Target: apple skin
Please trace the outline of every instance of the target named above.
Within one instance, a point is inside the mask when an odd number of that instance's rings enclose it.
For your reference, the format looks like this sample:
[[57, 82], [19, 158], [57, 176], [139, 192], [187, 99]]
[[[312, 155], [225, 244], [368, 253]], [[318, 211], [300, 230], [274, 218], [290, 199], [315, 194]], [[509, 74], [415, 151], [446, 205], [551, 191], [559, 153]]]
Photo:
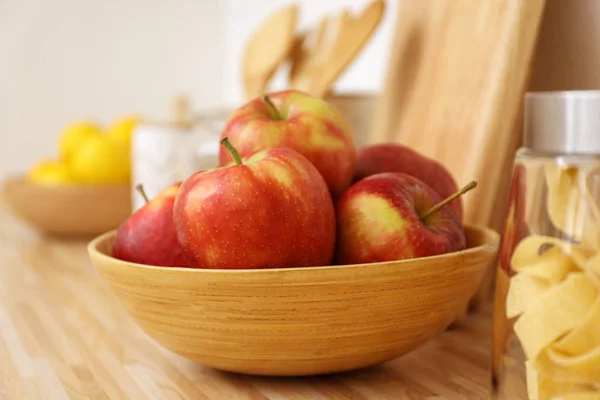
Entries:
[[[269, 105], [261, 98], [254, 99], [236, 110], [229, 119], [220, 137], [227, 137], [242, 157], [247, 157], [260, 150], [277, 147], [289, 147], [299, 152], [312, 162], [323, 177], [334, 199], [340, 196], [351, 184], [356, 158], [356, 148], [353, 134], [346, 119], [336, 106], [323, 100], [299, 91], [289, 90], [267, 94], [283, 118], [278, 120]], [[220, 166], [233, 161], [227, 149], [221, 148], [219, 155]]]
[[155, 197], [139, 209], [118, 228], [113, 245], [112, 253], [113, 257], [126, 261], [149, 265], [169, 267], [188, 267], [189, 264], [177, 239], [173, 219], [173, 207], [180, 183], [176, 183], [162, 191]]
[[336, 264], [356, 264], [398, 260], [430, 256], [448, 253], [464, 249], [466, 242], [464, 231], [456, 215], [449, 206], [445, 205], [422, 221], [419, 216], [425, 213], [442, 199], [437, 192], [423, 182], [407, 174], [399, 173], [381, 173], [363, 179], [351, 186], [344, 194], [336, 205], [337, 227], [337, 241]]
[[193, 266], [210, 269], [247, 269], [305, 267], [331, 264], [335, 246], [335, 213], [332, 200], [324, 180], [315, 167], [304, 157], [296, 151], [286, 148], [276, 148], [261, 151], [245, 159], [242, 165], [231, 164], [225, 167], [197, 172], [183, 182], [176, 199], [174, 209], [174, 221], [179, 241]]
[[[396, 172], [408, 174], [424, 182], [440, 194], [441, 198], [445, 198], [457, 192], [458, 187], [451, 173], [440, 163], [419, 153], [404, 145], [388, 143], [368, 146], [361, 148], [358, 152], [354, 178], [354, 182], [372, 175], [385, 172]], [[449, 203], [461, 222], [463, 218], [463, 210], [462, 201], [460, 197]]]

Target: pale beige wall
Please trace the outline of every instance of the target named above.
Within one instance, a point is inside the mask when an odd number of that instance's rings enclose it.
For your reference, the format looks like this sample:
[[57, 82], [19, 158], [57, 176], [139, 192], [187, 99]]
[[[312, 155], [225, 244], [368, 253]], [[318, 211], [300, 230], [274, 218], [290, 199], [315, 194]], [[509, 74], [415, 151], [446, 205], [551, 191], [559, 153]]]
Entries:
[[11, 172], [23, 170], [40, 158], [54, 156], [56, 138], [64, 125], [75, 118], [92, 118], [107, 122], [123, 113], [137, 112], [157, 118], [164, 117], [169, 111], [169, 101], [175, 92], [183, 90], [190, 93], [195, 106], [202, 107], [221, 102], [222, 71], [221, 14], [219, 0], [180, 0], [166, 1], [144, 0], [107, 1], [75, 0], [0, 0], [0, 178]]
[[[124, 113], [138, 112], [155, 118], [167, 118], [172, 97], [178, 90], [190, 93], [194, 109], [209, 108], [223, 104], [236, 105], [241, 101], [240, 61], [245, 39], [270, 12], [295, 0], [0, 0], [0, 180], [9, 173], [23, 170], [40, 158], [55, 156], [56, 139], [64, 125], [77, 118], [92, 118], [107, 122]], [[336, 85], [340, 92], [378, 92], [381, 87], [396, 5], [399, 0], [388, 1], [388, 9], [382, 25], [359, 57], [340, 78]], [[300, 25], [302, 29], [315, 25], [325, 14], [336, 15], [344, 8], [357, 12], [371, 0], [301, 0]], [[284, 88], [284, 70], [274, 77], [274, 89]]]

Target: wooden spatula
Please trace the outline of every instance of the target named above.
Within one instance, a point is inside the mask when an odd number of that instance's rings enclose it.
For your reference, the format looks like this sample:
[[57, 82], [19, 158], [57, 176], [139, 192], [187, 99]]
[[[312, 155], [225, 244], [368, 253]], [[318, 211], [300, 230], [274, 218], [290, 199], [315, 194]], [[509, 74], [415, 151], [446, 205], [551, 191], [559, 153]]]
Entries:
[[327, 21], [320, 23], [318, 30], [320, 39], [311, 47], [306, 50], [299, 59], [296, 59], [292, 68], [290, 78], [290, 87], [305, 91], [314, 95], [322, 97], [328, 92], [334, 82], [355, 58], [366, 44], [380, 23], [385, 10], [385, 2], [381, 0], [375, 0], [368, 5], [359, 16], [355, 17], [345, 9], [334, 23]]
[[246, 45], [243, 60], [243, 81], [246, 101], [262, 95], [270, 79], [282, 61], [287, 58], [293, 45], [298, 11], [297, 5], [293, 4], [274, 12], [253, 34]]

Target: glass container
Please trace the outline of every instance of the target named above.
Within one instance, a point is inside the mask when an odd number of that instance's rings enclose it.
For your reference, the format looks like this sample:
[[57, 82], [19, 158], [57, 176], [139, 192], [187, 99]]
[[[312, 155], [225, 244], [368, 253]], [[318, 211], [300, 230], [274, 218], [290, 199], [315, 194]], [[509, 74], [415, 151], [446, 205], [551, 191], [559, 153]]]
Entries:
[[219, 137], [226, 123], [229, 113], [228, 109], [217, 109], [196, 114], [190, 124], [162, 123], [148, 123], [140, 124], [133, 133], [132, 148], [132, 212], [136, 211], [145, 204], [145, 200], [136, 190], [137, 185], [142, 184], [148, 197], [152, 198], [175, 182], [182, 181], [196, 171], [216, 167], [218, 163]]
[[499, 254], [494, 305], [492, 352], [492, 384], [496, 399], [573, 399], [600, 400], [600, 91], [567, 91], [563, 92], [530, 92], [525, 96], [524, 146], [518, 150], [515, 158], [508, 210]]

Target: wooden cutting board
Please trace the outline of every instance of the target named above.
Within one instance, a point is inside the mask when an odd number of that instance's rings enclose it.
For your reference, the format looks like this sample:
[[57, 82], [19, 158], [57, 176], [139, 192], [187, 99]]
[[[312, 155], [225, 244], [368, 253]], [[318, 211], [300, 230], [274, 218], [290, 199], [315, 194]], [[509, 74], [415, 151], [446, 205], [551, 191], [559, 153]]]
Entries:
[[516, 126], [522, 107], [523, 96], [528, 84], [531, 63], [545, 0], [474, 1], [470, 0], [402, 0], [398, 7], [396, 30], [387, 73], [369, 141], [373, 143], [391, 141], [405, 144], [439, 161], [449, 168], [461, 186], [472, 180], [479, 182], [478, 188], [464, 197], [465, 222], [488, 225], [501, 230], [514, 153], [521, 134], [520, 126]]

